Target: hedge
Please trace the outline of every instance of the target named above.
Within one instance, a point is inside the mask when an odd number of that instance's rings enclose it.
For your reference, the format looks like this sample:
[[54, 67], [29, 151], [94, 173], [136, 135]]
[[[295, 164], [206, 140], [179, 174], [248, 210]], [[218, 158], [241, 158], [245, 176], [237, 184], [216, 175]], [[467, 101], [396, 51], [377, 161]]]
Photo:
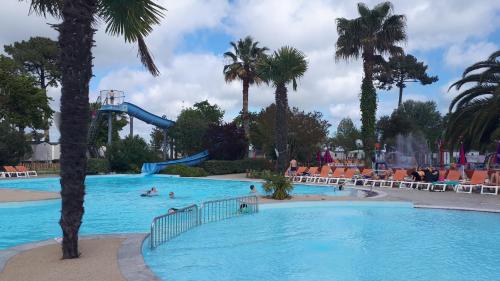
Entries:
[[87, 161], [87, 167], [86, 174], [90, 175], [103, 174], [109, 173], [110, 169], [108, 160], [106, 159], [89, 158]]
[[183, 165], [173, 165], [167, 167], [159, 173], [163, 174], [178, 175], [182, 177], [202, 177], [210, 175], [202, 168], [198, 167], [190, 167]]
[[268, 160], [264, 159], [244, 159], [240, 160], [231, 161], [219, 160], [213, 160], [205, 161], [200, 166], [210, 174], [215, 175], [227, 174], [238, 173], [244, 173], [249, 170], [259, 171], [264, 170], [268, 170], [272, 169], [272, 164]]

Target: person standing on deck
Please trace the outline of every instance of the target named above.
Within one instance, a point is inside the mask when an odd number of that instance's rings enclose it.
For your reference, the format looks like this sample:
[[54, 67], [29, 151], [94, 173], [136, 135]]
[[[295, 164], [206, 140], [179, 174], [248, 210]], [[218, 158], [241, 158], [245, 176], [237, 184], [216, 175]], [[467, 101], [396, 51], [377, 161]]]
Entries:
[[291, 176], [295, 176], [296, 174], [297, 169], [298, 165], [296, 160], [294, 159], [296, 158], [292, 158], [292, 160], [290, 162], [290, 166], [289, 171], [291, 175]]

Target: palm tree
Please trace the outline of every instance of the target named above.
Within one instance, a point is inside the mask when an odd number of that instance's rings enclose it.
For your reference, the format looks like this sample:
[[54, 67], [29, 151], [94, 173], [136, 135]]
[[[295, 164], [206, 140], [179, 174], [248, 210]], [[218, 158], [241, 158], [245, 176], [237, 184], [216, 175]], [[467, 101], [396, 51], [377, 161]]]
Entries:
[[272, 83], [275, 88], [276, 118], [275, 135], [276, 149], [278, 152], [278, 170], [283, 172], [286, 167], [287, 159], [288, 155], [287, 150], [287, 143], [288, 131], [287, 116], [289, 108], [288, 106], [287, 91], [286, 85], [291, 82], [293, 90], [297, 90], [297, 80], [304, 75], [308, 66], [305, 56], [302, 52], [292, 47], [285, 46], [274, 52], [271, 56], [263, 58], [258, 64], [258, 72], [261, 78], [267, 83]]
[[377, 5], [371, 10], [363, 3], [358, 3], [358, 12], [360, 17], [353, 19], [337, 18], [336, 20], [339, 37], [336, 43], [336, 60], [344, 59], [345, 60], [363, 58], [363, 65], [364, 77], [362, 81], [360, 103], [362, 127], [361, 132], [365, 148], [367, 159], [371, 157], [375, 141], [375, 130], [377, 102], [376, 92], [373, 83], [374, 66], [384, 61], [382, 55], [390, 54], [394, 56], [403, 54], [403, 50], [395, 44], [406, 40], [405, 25], [406, 21], [404, 15], [392, 15], [393, 8], [391, 2], [384, 2]]
[[474, 146], [478, 147], [492, 142], [495, 135], [500, 136], [500, 51], [495, 51], [487, 60], [478, 62], [466, 68], [461, 79], [451, 85], [449, 89], [454, 87], [459, 91], [464, 85], [471, 86], [458, 94], [452, 101], [449, 108], [450, 112], [446, 133], [446, 137], [452, 145], [458, 143], [461, 139], [467, 147]]
[[235, 80], [241, 80], [243, 84], [243, 98], [242, 113], [243, 125], [247, 139], [249, 139], [250, 130], [248, 110], [248, 94], [249, 86], [254, 84], [259, 85], [263, 80], [257, 75], [256, 68], [257, 61], [263, 57], [268, 48], [264, 47], [258, 47], [259, 41], [253, 41], [252, 37], [248, 36], [243, 39], [241, 39], [236, 42], [230, 42], [235, 52], [229, 52], [224, 53], [224, 57], [231, 60], [231, 63], [225, 65], [223, 71], [226, 82], [231, 82]]
[[125, 1], [109, 0], [31, 0], [31, 9], [42, 16], [51, 15], [62, 19], [62, 23], [54, 26], [59, 33], [58, 43], [61, 50], [60, 63], [60, 69], [62, 74], [61, 85], [61, 122], [60, 126], [61, 136], [61, 190], [62, 206], [60, 224], [63, 234], [62, 250], [63, 259], [79, 257], [78, 244], [78, 234], [84, 211], [83, 207], [85, 188], [86, 157], [89, 110], [89, 82], [92, 75], [92, 54], [91, 50], [94, 43], [93, 37], [96, 30], [94, 27], [100, 22], [105, 23], [107, 32], [113, 35], [123, 35], [126, 42], [138, 42], [138, 55], [141, 61], [155, 77], [159, 73], [145, 44], [144, 39], [152, 30], [153, 25], [158, 24], [162, 15], [163, 8], [150, 0]]

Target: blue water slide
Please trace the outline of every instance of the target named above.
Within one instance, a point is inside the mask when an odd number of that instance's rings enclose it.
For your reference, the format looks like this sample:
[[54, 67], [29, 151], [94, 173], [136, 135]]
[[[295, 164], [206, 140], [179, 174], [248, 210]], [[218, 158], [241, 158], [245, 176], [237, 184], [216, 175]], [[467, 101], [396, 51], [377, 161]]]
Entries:
[[158, 127], [164, 129], [166, 129], [174, 125], [174, 121], [167, 119], [161, 117], [151, 113], [133, 104], [126, 102], [124, 102], [118, 105], [112, 105], [106, 104], [101, 106], [100, 111], [109, 112], [116, 112], [125, 113], [140, 120], [144, 122]]
[[142, 174], [153, 174], [157, 173], [162, 170], [168, 166], [175, 165], [181, 165], [179, 164], [190, 166], [195, 166], [208, 159], [209, 155], [208, 151], [206, 149], [205, 151], [183, 158], [177, 160], [173, 160], [164, 162], [152, 163], [143, 163], [142, 170]]

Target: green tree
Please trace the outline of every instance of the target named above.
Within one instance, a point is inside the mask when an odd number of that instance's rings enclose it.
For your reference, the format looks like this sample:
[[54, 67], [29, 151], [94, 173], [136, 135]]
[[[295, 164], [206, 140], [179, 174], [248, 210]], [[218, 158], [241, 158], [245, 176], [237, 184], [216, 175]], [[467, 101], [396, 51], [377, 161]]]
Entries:
[[261, 78], [267, 83], [272, 83], [275, 88], [276, 118], [275, 120], [276, 124], [275, 136], [276, 140], [276, 149], [278, 152], [278, 171], [284, 171], [287, 165], [288, 151], [287, 145], [288, 131], [288, 111], [287, 84], [292, 83], [292, 89], [296, 91], [297, 87], [297, 80], [304, 75], [308, 66], [305, 56], [302, 52], [292, 47], [284, 46], [268, 57], [264, 57], [258, 64], [258, 72]]
[[61, 78], [61, 74], [57, 65], [60, 52], [56, 41], [43, 37], [31, 37], [28, 41], [14, 42], [13, 44], [4, 46], [5, 52], [11, 56], [15, 62], [19, 64], [24, 71], [36, 77], [38, 85], [43, 89], [45, 89], [49, 86], [56, 87]]
[[152, 0], [128, 1], [100, 0], [28, 0], [31, 4], [31, 10], [43, 16], [48, 14], [62, 19], [61, 23], [56, 26], [59, 33], [58, 44], [61, 51], [60, 61], [61, 81], [61, 169], [61, 189], [62, 206], [60, 223], [63, 233], [62, 252], [64, 258], [78, 258], [78, 235], [84, 211], [83, 205], [85, 192], [84, 183], [85, 179], [89, 102], [89, 82], [92, 75], [92, 48], [95, 44], [94, 37], [96, 24], [102, 21], [106, 26], [106, 32], [116, 36], [123, 35], [126, 42], [133, 42], [138, 43], [138, 55], [142, 63], [155, 76], [159, 74], [145, 43], [144, 38], [151, 32], [154, 25], [159, 24], [164, 8], [157, 4]]
[[192, 108], [183, 109], [177, 119], [176, 124], [167, 132], [175, 141], [176, 151], [185, 154], [191, 154], [199, 152], [201, 150], [205, 149], [204, 142], [204, 137], [208, 129], [209, 125], [219, 125], [225, 112], [216, 105], [212, 105], [207, 101], [203, 101], [194, 104]]
[[436, 142], [441, 136], [443, 131], [443, 118], [437, 109], [436, 103], [432, 101], [423, 102], [408, 100], [402, 104], [404, 105], [394, 110], [390, 117], [386, 116], [381, 117], [377, 124], [377, 128], [381, 141], [390, 145], [394, 145], [395, 139], [397, 135], [407, 135], [411, 133], [415, 135], [421, 134], [427, 141], [430, 145], [430, 148], [433, 149]]
[[[452, 101], [449, 108], [450, 112], [446, 130], [446, 140], [452, 145], [456, 145], [462, 140], [467, 147], [473, 146], [482, 147], [493, 141], [493, 136], [499, 136], [500, 126], [500, 51], [496, 51], [486, 60], [478, 62], [465, 69], [461, 79], [454, 83], [450, 87], [461, 91]], [[467, 89], [461, 90], [464, 85], [468, 85]]]
[[423, 63], [418, 61], [415, 57], [409, 54], [404, 55], [398, 55], [390, 57], [388, 62], [379, 66], [375, 78], [378, 82], [378, 89], [391, 90], [393, 85], [399, 88], [399, 93], [398, 108], [402, 105], [403, 90], [406, 86], [407, 83], [415, 82], [419, 82], [423, 85], [427, 85], [438, 81], [438, 76], [430, 76], [426, 73], [428, 66]]
[[32, 152], [31, 147], [26, 141], [23, 133], [18, 131], [14, 129], [5, 121], [0, 121], [0, 165], [17, 165], [24, 157], [28, 155]]
[[136, 135], [132, 137], [128, 136], [122, 140], [116, 140], [108, 149], [106, 153], [106, 157], [108, 160], [111, 171], [118, 172], [126, 172], [139, 173], [141, 170], [142, 164], [148, 162], [158, 162], [160, 159], [153, 150], [149, 147], [144, 139]]
[[42, 129], [48, 127], [47, 122], [44, 116], [51, 116], [53, 112], [48, 105], [49, 98], [46, 96], [45, 92], [36, 86], [36, 82], [32, 77], [20, 72], [13, 60], [0, 54], [0, 120], [5, 120], [12, 125], [16, 126], [20, 132], [24, 133], [25, 128]]
[[332, 144], [335, 146], [341, 147], [345, 152], [357, 149], [355, 141], [360, 138], [360, 132], [355, 126], [353, 122], [350, 118], [343, 118], [339, 123], [337, 127], [336, 133], [332, 139]]
[[163, 132], [163, 130], [158, 128], [159, 127], [154, 127], [150, 134], [150, 145], [154, 151], [159, 151], [162, 149], [164, 137]]
[[265, 47], [258, 47], [259, 41], [254, 41], [252, 37], [248, 36], [243, 39], [241, 39], [236, 42], [230, 42], [230, 43], [234, 50], [234, 52], [229, 51], [224, 53], [224, 57], [231, 60], [230, 64], [225, 65], [223, 71], [226, 82], [231, 82], [235, 80], [240, 80], [243, 84], [243, 89], [242, 93], [243, 97], [242, 109], [243, 127], [244, 128], [246, 137], [249, 138], [250, 130], [250, 126], [248, 112], [248, 96], [249, 86], [254, 84], [259, 85], [262, 81], [258, 74], [256, 69], [257, 63], [265, 54], [268, 49]]
[[[309, 161], [312, 155], [318, 151], [325, 143], [330, 125], [327, 120], [324, 120], [321, 112], [306, 112], [302, 111], [297, 108], [291, 108], [287, 114], [288, 118], [289, 130], [287, 140], [287, 146], [289, 149], [289, 156], [293, 156], [299, 161], [304, 162]], [[256, 115], [255, 122], [251, 128], [251, 142], [254, 147], [265, 152], [274, 159], [275, 138], [276, 118], [276, 104], [272, 104]]]
[[[45, 37], [31, 37], [28, 41], [14, 42], [13, 44], [4, 46], [5, 52], [11, 56], [16, 63], [20, 65], [22, 70], [36, 78], [36, 80], [40, 88], [43, 89], [46, 95], [46, 88], [49, 86], [55, 87], [60, 82], [61, 74], [57, 65], [60, 54], [60, 51], [57, 45], [57, 42]], [[46, 116], [45, 121], [47, 124], [47, 128], [44, 128], [44, 135], [45, 141], [49, 141], [49, 132], [48, 127], [50, 124], [49, 120], [50, 116]]]
[[358, 12], [360, 17], [354, 19], [336, 18], [338, 37], [336, 44], [336, 51], [335, 56], [337, 60], [341, 59], [348, 60], [352, 58], [362, 58], [364, 75], [361, 87], [360, 105], [362, 126], [361, 133], [367, 158], [371, 158], [375, 140], [376, 111], [377, 107], [377, 97], [373, 82], [374, 67], [384, 61], [382, 55], [389, 54], [393, 56], [403, 54], [403, 49], [395, 45], [406, 40], [405, 23], [405, 17], [402, 15], [392, 15], [392, 4], [389, 2], [383, 2], [370, 9], [363, 3], [358, 3]]

